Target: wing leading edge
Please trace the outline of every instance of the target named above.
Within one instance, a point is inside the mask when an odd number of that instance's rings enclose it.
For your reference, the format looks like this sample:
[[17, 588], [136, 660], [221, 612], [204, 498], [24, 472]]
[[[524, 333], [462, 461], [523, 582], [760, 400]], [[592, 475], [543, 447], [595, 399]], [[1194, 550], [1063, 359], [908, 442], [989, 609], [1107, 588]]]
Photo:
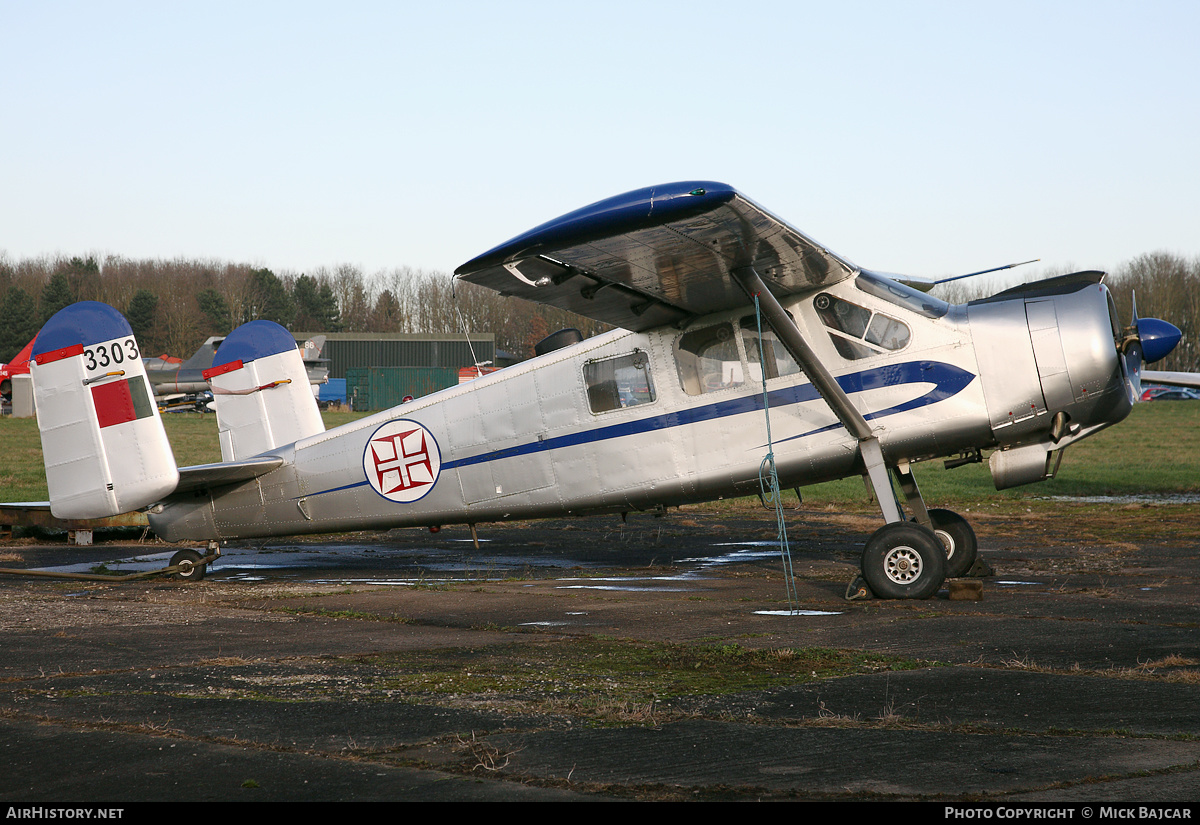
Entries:
[[640, 189], [595, 203], [538, 226], [458, 267], [455, 277], [511, 295], [558, 307], [635, 332], [745, 305], [746, 293], [729, 274], [751, 266], [773, 292], [780, 297], [835, 283], [856, 273], [858, 268], [765, 210], [726, 184], [708, 181], [685, 181]]

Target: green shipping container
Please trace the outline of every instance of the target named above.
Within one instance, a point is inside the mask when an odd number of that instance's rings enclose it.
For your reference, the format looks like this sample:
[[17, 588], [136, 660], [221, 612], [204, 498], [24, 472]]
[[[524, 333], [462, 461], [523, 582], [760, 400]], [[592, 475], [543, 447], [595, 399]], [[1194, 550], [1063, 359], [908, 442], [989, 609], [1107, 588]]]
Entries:
[[400, 405], [406, 396], [417, 398], [458, 384], [458, 369], [446, 367], [370, 367], [366, 368], [351, 368], [346, 371], [346, 386], [347, 398], [354, 411], [377, 411]]

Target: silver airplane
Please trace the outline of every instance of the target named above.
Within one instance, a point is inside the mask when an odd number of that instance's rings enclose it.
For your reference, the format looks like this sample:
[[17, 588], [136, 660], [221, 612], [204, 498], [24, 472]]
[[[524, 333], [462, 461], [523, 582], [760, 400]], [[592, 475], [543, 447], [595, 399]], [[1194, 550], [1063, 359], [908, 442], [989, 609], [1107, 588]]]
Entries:
[[[103, 304], [76, 304], [51, 319], [35, 345], [34, 379], [52, 506], [60, 518], [93, 517], [145, 508], [155, 533], [171, 542], [208, 542], [209, 556], [185, 549], [176, 558], [196, 578], [229, 539], [367, 529], [477, 523], [565, 515], [639, 511], [760, 492], [760, 466], [770, 450], [780, 486], [793, 487], [861, 474], [876, 497], [885, 522], [866, 542], [856, 595], [924, 599], [971, 568], [978, 553], [974, 533], [961, 515], [925, 506], [911, 468], [920, 461], [946, 457], [950, 465], [987, 459], [997, 489], [1053, 477], [1065, 447], [1125, 418], [1138, 396], [1140, 364], [1165, 356], [1179, 336], [1173, 326], [1148, 318], [1122, 328], [1101, 272], [1081, 272], [1015, 288], [969, 304], [950, 305], [896, 279], [861, 268], [798, 231], [725, 184], [692, 180], [638, 190], [587, 206], [530, 230], [459, 267], [456, 278], [609, 322], [619, 329], [584, 340], [563, 331], [550, 337], [536, 358], [326, 432], [304, 383], [303, 365], [291, 335], [271, 322], [254, 321], [230, 333], [205, 376], [214, 389], [223, 462], [179, 469], [139, 376], [136, 343], [123, 316]], [[90, 370], [97, 350], [124, 355], [129, 372]]]

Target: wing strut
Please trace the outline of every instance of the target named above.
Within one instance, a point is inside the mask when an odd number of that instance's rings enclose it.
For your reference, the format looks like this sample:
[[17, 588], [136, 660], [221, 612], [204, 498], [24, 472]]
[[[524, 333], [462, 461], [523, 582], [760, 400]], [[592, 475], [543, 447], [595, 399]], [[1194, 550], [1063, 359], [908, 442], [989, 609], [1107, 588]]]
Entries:
[[818, 392], [850, 433], [857, 439], [868, 477], [887, 523], [904, 521], [891, 484], [880, 443], [863, 416], [852, 404], [845, 392], [812, 351], [796, 326], [753, 268], [745, 267], [730, 272], [733, 277], [752, 299], [757, 294], [764, 315], [784, 346], [800, 366]]

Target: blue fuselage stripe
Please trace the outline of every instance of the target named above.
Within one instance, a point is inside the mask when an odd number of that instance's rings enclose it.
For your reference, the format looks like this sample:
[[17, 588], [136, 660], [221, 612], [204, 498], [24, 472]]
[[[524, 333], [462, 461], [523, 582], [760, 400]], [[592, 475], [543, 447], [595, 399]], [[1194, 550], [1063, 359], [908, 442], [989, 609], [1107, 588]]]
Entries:
[[[693, 424], [763, 410], [763, 397], [760, 392], [745, 396], [618, 424], [593, 428], [563, 436], [534, 441], [508, 448], [490, 451], [443, 463], [441, 470], [462, 468], [489, 462]], [[910, 384], [934, 384], [930, 391], [910, 401], [864, 415], [868, 419], [875, 419], [919, 408], [952, 397], [971, 383], [976, 376], [958, 367], [941, 362], [914, 361], [867, 370], [839, 377], [837, 381], [847, 394]], [[769, 392], [767, 403], [773, 408], [816, 401], [820, 396], [811, 383], [805, 383]], [[781, 440], [787, 441], [810, 436], [840, 428], [842, 424], [836, 423]], [[366, 484], [366, 480], [316, 493], [317, 495], [351, 489]]]
[[[628, 422], [589, 429], [579, 432], [483, 453], [443, 463], [442, 470], [470, 466], [491, 461], [644, 433], [762, 410], [763, 398], [759, 392], [741, 397]], [[839, 385], [849, 394], [886, 387], [917, 383], [931, 383], [935, 385], [928, 393], [908, 402], [866, 415], [869, 420], [928, 405], [952, 396], [967, 386], [975, 376], [950, 364], [924, 361], [916, 361], [855, 373], [838, 378]], [[767, 403], [773, 408], [817, 400], [819, 396], [812, 384], [806, 383], [769, 392]]]

